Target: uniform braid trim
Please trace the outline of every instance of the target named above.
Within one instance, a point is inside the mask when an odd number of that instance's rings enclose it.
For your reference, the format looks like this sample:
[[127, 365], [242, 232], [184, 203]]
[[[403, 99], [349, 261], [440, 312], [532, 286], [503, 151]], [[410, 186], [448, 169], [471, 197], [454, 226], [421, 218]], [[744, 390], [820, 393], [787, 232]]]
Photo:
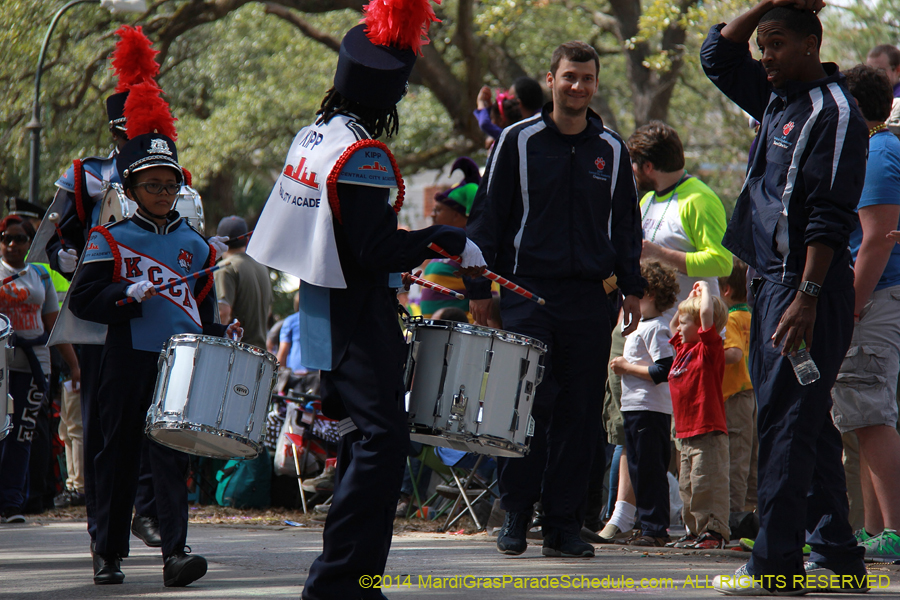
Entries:
[[[197, 306], [201, 303], [211, 290], [214, 284], [214, 278], [212, 274], [206, 274], [207, 281], [196, 298]], [[215, 265], [217, 256], [216, 250], [210, 244], [209, 249], [210, 250], [209, 265], [211, 266]]]
[[74, 174], [74, 186], [75, 206], [77, 215], [82, 226], [87, 224], [83, 198], [84, 192], [84, 175], [82, 161], [78, 159], [73, 160]]
[[395, 158], [384, 143], [374, 139], [364, 139], [356, 142], [349, 146], [337, 161], [331, 171], [326, 181], [329, 204], [334, 215], [338, 222], [342, 224], [342, 219], [339, 199], [337, 193], [337, 185], [339, 176], [343, 168], [356, 151], [365, 148], [376, 147], [385, 152], [389, 158], [396, 178], [398, 191], [397, 198], [393, 206], [394, 213], [399, 213], [403, 205], [405, 194], [405, 185]]
[[113, 284], [121, 281], [122, 263], [122, 259], [118, 244], [106, 227], [101, 225], [93, 228], [89, 231], [88, 239], [90, 239], [91, 235], [96, 232], [103, 236], [107, 242], [113, 255], [114, 263], [114, 267], [112, 279]]

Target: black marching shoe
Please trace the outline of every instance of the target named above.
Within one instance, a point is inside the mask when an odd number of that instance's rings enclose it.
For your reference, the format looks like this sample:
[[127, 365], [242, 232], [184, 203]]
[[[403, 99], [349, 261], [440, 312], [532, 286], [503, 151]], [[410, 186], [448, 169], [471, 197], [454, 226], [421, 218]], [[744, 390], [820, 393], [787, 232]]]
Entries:
[[514, 512], [508, 511], [506, 515], [504, 523], [500, 530], [498, 535], [497, 546], [499, 552], [509, 555], [520, 555], [526, 550], [527, 546], [526, 536], [528, 527], [532, 521], [532, 516], [530, 512]]
[[133, 534], [144, 542], [149, 547], [162, 547], [162, 542], [159, 529], [158, 519], [141, 515], [135, 513], [132, 523], [131, 530]]
[[[188, 554], [184, 551], [177, 551], [164, 560], [164, 585], [167, 587], [184, 587], [204, 576], [207, 571], [207, 562], [205, 558], [201, 556]], [[190, 548], [186, 546], [187, 552], [190, 552]]]
[[117, 557], [105, 557], [98, 554], [93, 554], [94, 580], [95, 585], [122, 584], [125, 577], [120, 568], [120, 559]]
[[582, 540], [579, 533], [575, 533], [562, 531], [551, 532], [545, 529], [542, 551], [542, 555], [550, 557], [595, 557], [595, 550], [593, 545]]

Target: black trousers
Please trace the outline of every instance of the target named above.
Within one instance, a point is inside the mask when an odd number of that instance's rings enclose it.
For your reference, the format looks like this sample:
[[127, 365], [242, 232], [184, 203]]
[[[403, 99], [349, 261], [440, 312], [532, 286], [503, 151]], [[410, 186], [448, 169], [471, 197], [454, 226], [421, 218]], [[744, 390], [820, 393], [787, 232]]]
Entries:
[[105, 556], [117, 555], [124, 558], [128, 555], [131, 517], [140, 475], [139, 468], [142, 462], [150, 467], [160, 527], [163, 558], [182, 550], [186, 542], [188, 515], [186, 479], [189, 461], [186, 454], [163, 446], [147, 438], [144, 433], [145, 421], [157, 378], [158, 353], [119, 348], [105, 349], [102, 356], [100, 384], [96, 403], [103, 443], [102, 448], [94, 457], [96, 545], [95, 552]]
[[862, 561], [864, 550], [856, 544], [848, 519], [849, 510], [844, 469], [842, 465], [842, 439], [831, 418], [831, 390], [852, 337], [854, 289], [822, 291], [817, 304], [813, 343], [810, 352], [822, 377], [807, 387], [798, 383], [789, 360], [770, 341], [781, 318], [797, 293], [794, 289], [765, 281], [757, 292], [751, 327], [750, 354], [751, 377], [757, 397], [759, 446], [758, 487], [760, 528], [748, 567], [751, 574], [784, 576], [790, 586], [793, 576], [804, 574], [802, 547], [808, 531], [812, 552], [809, 559], [839, 574], [865, 573]]
[[344, 323], [353, 330], [349, 346], [340, 363], [331, 371], [322, 371], [322, 391], [329, 401], [341, 403], [358, 429], [343, 436], [339, 444], [334, 493], [323, 533], [323, 552], [312, 564], [302, 595], [305, 600], [336, 600], [384, 597], [378, 589], [361, 588], [360, 577], [383, 575], [392, 537], [394, 517], [401, 487], [405, 462], [409, 445], [402, 376], [407, 354], [397, 320], [395, 294], [386, 288], [376, 288], [370, 291], [359, 323]]
[[671, 415], [650, 411], [622, 411], [625, 430], [628, 468], [636, 498], [637, 522], [645, 536], [666, 537], [670, 518], [669, 484], [667, 474], [671, 452], [670, 436], [671, 422]]
[[[98, 398], [100, 382], [100, 374], [103, 345], [85, 344], [77, 347], [81, 373], [81, 403], [84, 443], [84, 457], [83, 464], [88, 532], [93, 541], [96, 537], [96, 478], [94, 464], [94, 459], [103, 447], [103, 437], [100, 422]], [[157, 516], [152, 483], [152, 472], [148, 462], [142, 459], [138, 486], [135, 501], [135, 508], [138, 514], [153, 517]]]
[[545, 530], [578, 533], [584, 520], [588, 485], [600, 424], [611, 337], [608, 301], [601, 282], [574, 280], [545, 280], [517, 279], [517, 283], [546, 299], [545, 306], [503, 290], [501, 297], [501, 315], [504, 329], [535, 338], [547, 344], [548, 352], [544, 359], [545, 371], [543, 380], [536, 390], [532, 411], [536, 426], [529, 452], [524, 458], [499, 458], [500, 474], [499, 486], [502, 506], [506, 511], [530, 513], [535, 502], [542, 500]]

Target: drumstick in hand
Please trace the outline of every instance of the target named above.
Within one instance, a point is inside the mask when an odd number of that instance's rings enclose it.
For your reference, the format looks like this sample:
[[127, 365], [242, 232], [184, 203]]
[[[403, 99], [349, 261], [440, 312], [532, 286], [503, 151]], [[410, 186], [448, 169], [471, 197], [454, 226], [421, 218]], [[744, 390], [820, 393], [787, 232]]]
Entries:
[[229, 237], [228, 240], [229, 242], [244, 238], [249, 236], [252, 235], [255, 230], [251, 230], [243, 234], [233, 237]]
[[[219, 269], [222, 265], [217, 265], [200, 271], [196, 273], [190, 274], [165, 284], [162, 284], [154, 286], [157, 292], [163, 292], [189, 280], [199, 278], [210, 274]], [[135, 298], [129, 296], [116, 302], [116, 306], [121, 306], [136, 302]]]
[[66, 247], [66, 242], [61, 229], [58, 223], [60, 216], [58, 212], [53, 212], [48, 215], [48, 220], [53, 223], [59, 240], [62, 248], [65, 249]]
[[462, 294], [440, 285], [429, 281], [411, 274], [412, 273], [406, 273], [409, 277], [411, 282], [419, 285], [425, 288], [431, 289], [445, 295], [455, 297], [460, 300], [464, 300], [465, 296]]
[[[492, 281], [496, 281], [501, 286], [517, 294], [534, 301], [541, 305], [545, 305], [545, 300], [522, 287], [487, 269], [484, 269], [483, 276]], [[460, 261], [459, 257], [453, 256], [435, 243], [431, 243], [428, 247], [442, 256], [458, 262]]]

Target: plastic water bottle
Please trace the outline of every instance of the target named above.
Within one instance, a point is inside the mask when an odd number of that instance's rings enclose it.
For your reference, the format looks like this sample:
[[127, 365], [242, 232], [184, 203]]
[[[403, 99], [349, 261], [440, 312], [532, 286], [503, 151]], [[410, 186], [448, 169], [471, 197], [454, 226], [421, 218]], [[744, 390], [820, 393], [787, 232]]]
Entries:
[[800, 349], [791, 354], [788, 357], [792, 365], [797, 379], [800, 384], [804, 386], [808, 385], [816, 381], [820, 378], [820, 373], [817, 367], [804, 343], [803, 342]]

